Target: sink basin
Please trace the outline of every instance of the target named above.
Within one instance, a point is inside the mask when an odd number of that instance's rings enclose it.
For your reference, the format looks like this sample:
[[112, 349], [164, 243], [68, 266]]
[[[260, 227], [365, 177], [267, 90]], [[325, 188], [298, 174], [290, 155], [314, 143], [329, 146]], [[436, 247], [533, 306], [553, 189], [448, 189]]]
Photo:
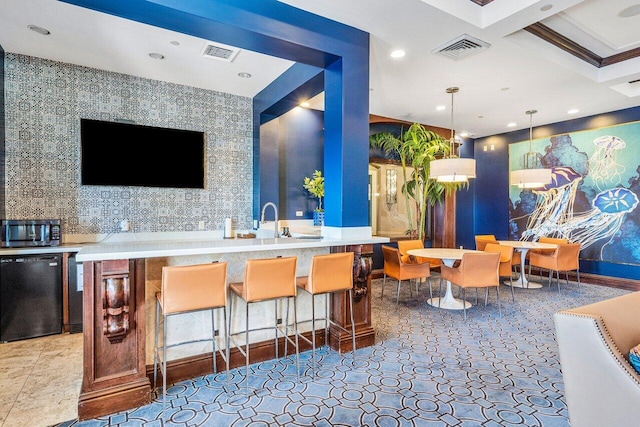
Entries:
[[322, 236], [308, 235], [304, 236], [295, 236], [292, 238], [299, 239], [305, 239], [318, 240], [322, 239]]

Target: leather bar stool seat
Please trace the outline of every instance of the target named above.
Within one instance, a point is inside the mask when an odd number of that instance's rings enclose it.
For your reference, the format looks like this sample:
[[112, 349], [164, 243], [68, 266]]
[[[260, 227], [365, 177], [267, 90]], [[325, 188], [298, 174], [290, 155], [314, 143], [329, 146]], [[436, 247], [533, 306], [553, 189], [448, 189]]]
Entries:
[[[229, 284], [229, 288], [232, 293], [245, 302], [245, 329], [231, 332], [231, 322], [229, 327], [228, 338], [245, 358], [245, 370], [246, 374], [245, 381], [247, 396], [249, 393], [249, 374], [250, 352], [249, 333], [262, 330], [273, 330], [275, 337], [275, 357], [278, 358], [278, 342], [279, 332], [284, 334], [285, 343], [290, 342], [296, 347], [296, 375], [299, 379], [299, 359], [298, 342], [296, 293], [296, 257], [277, 257], [279, 258], [251, 259], [246, 261], [243, 281]], [[250, 304], [274, 300], [275, 312], [273, 327], [262, 325], [250, 329], [249, 308]], [[284, 331], [280, 329], [278, 319], [278, 301], [286, 298], [287, 304]], [[293, 298], [293, 320], [295, 343], [289, 336], [289, 302]], [[242, 334], [246, 335], [244, 345], [237, 342], [234, 337]], [[233, 298], [230, 298], [230, 311], [233, 305]]]
[[[193, 343], [211, 341], [212, 345], [212, 363], [213, 373], [217, 372], [216, 354], [220, 354], [226, 365], [226, 371], [227, 393], [229, 389], [229, 346], [225, 346], [224, 351], [217, 343], [216, 331], [219, 331], [218, 336], [222, 336], [221, 329], [216, 328], [215, 315], [216, 310], [221, 310], [223, 314], [224, 332], [228, 329], [227, 314], [227, 262], [217, 262], [208, 264], [181, 266], [166, 266], [162, 268], [161, 291], [156, 293], [156, 318], [154, 348], [154, 388], [157, 383], [157, 370], [159, 361], [163, 382], [163, 415], [166, 406], [167, 374], [167, 349]], [[211, 310], [211, 336], [174, 343], [170, 343], [167, 324], [170, 316], [198, 311]], [[163, 326], [162, 345], [159, 339], [159, 326], [161, 315]]]
[[[345, 252], [322, 255], [316, 255], [312, 259], [308, 276], [296, 278], [298, 288], [310, 294], [312, 306], [311, 319], [298, 322], [302, 323], [311, 322], [312, 328], [312, 334], [311, 341], [301, 334], [300, 338], [312, 345], [312, 378], [315, 378], [315, 371], [316, 359], [315, 355], [316, 347], [316, 338], [315, 327], [316, 321], [324, 320], [325, 345], [329, 346], [329, 330], [330, 324], [351, 335], [353, 356], [355, 365], [355, 352], [356, 348], [355, 333], [355, 326], [353, 314], [353, 270], [354, 252]], [[350, 331], [330, 319], [329, 312], [329, 297], [333, 292], [348, 292], [350, 304], [349, 309], [351, 326]], [[317, 295], [325, 295], [325, 314], [323, 318], [315, 318], [315, 300]]]

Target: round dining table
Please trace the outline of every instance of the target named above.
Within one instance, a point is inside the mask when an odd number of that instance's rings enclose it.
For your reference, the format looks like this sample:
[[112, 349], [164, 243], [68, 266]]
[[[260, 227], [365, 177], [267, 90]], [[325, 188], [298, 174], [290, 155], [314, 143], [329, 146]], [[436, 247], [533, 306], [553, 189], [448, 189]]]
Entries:
[[[451, 267], [456, 260], [460, 260], [465, 253], [469, 253], [482, 252], [476, 250], [466, 249], [444, 248], [425, 248], [423, 249], [414, 249], [406, 251], [408, 254], [417, 257], [424, 257], [441, 259], [444, 265]], [[446, 291], [444, 297], [431, 298], [426, 301], [429, 305], [441, 308], [455, 310], [460, 310], [471, 307], [471, 303], [453, 297], [451, 284], [448, 280], [446, 283]]]
[[[537, 289], [542, 287], [542, 284], [528, 280], [524, 272], [525, 270], [525, 259], [527, 254], [530, 249], [555, 249], [558, 244], [526, 241], [521, 241], [501, 240], [497, 242], [502, 245], [510, 246], [521, 253], [521, 269], [520, 276], [517, 280], [513, 280], [512, 283], [514, 287], [531, 289]], [[504, 284], [511, 285], [511, 282], [505, 280]]]

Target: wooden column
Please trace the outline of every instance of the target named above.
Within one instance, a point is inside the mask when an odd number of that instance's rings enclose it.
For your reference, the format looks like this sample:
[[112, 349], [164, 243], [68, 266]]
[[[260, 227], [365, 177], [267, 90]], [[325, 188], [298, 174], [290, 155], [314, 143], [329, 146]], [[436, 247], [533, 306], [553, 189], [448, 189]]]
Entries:
[[144, 313], [145, 291], [145, 264], [143, 259], [131, 260], [119, 260], [84, 263], [84, 333], [84, 366], [83, 381], [78, 406], [78, 419], [83, 420], [117, 412], [146, 404], [150, 401], [151, 386], [145, 372], [145, 317]]
[[445, 195], [443, 202], [435, 205], [433, 209], [433, 222], [432, 227], [433, 232], [432, 247], [450, 248], [456, 248], [456, 191], [454, 190], [449, 196]]
[[[373, 245], [354, 245], [347, 246], [331, 247], [331, 253], [354, 251], [354, 319], [356, 335], [356, 347], [360, 348], [375, 345], [375, 332], [371, 323], [371, 278]], [[331, 300], [331, 320], [348, 330], [351, 328], [348, 293], [332, 293]], [[352, 345], [350, 334], [332, 326], [329, 339], [331, 348], [341, 353], [351, 351]]]

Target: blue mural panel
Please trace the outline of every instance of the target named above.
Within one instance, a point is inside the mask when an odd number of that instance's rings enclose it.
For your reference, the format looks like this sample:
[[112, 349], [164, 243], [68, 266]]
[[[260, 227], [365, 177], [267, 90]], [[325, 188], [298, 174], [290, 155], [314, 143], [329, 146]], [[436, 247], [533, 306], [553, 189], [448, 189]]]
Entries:
[[637, 208], [640, 191], [640, 153], [637, 148], [640, 144], [640, 122], [632, 122], [598, 129], [562, 134], [509, 145], [509, 171], [523, 168], [523, 160], [530, 148], [537, 156], [540, 167], [552, 169], [553, 181], [542, 188], [531, 190], [523, 190], [511, 186], [509, 197], [510, 218], [509, 225], [510, 238], [517, 239], [535, 240], [543, 236], [563, 237], [582, 244], [581, 259], [623, 264], [640, 265], [640, 212]]

